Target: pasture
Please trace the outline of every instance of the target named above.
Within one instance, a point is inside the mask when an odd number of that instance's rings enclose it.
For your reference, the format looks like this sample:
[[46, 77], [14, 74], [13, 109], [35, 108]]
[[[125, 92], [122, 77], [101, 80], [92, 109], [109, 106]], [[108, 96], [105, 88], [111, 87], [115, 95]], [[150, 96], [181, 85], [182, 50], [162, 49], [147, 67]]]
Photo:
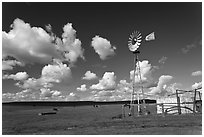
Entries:
[[[58, 134], [65, 135], [93, 135], [91, 134], [100, 135], [115, 135], [119, 134], [124, 135], [128, 134], [133, 135], [166, 135], [183, 135], [202, 134], [202, 114], [198, 114], [194, 115], [193, 114], [179, 115], [168, 115], [164, 117], [157, 115], [151, 115], [135, 117], [127, 117], [123, 119], [117, 117], [121, 115], [121, 105], [116, 104], [114, 105], [100, 105], [99, 107], [87, 106], [64, 107], [42, 106], [22, 106], [2, 105], [2, 134], [5, 135], [54, 135]], [[53, 108], [58, 108], [57, 114], [49, 115], [39, 115], [39, 113], [46, 112], [53, 112]]]

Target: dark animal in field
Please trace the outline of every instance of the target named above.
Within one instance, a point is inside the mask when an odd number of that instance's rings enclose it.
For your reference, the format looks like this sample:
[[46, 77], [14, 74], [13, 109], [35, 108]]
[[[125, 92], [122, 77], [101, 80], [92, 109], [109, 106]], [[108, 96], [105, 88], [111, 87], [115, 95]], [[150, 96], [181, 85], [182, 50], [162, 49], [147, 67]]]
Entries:
[[96, 108], [100, 107], [97, 105], [93, 105], [93, 107], [98, 107]]
[[53, 108], [54, 111], [58, 111], [58, 109], [57, 108]]
[[148, 115], [152, 114], [151, 113], [151, 112], [147, 110], [145, 114]]

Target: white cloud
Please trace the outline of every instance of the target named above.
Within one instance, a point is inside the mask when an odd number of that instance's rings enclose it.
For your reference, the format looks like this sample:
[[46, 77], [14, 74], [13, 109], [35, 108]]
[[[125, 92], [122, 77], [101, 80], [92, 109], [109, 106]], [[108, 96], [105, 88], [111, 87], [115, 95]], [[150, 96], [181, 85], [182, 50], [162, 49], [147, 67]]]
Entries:
[[[101, 87], [99, 91], [98, 89], [100, 86], [96, 89], [91, 92], [92, 95], [91, 95], [87, 97], [82, 99], [83, 100], [101, 101], [117, 101], [126, 100], [130, 100], [131, 95], [132, 91], [132, 84], [127, 82], [126, 80], [120, 80], [120, 81], [117, 85], [115, 84], [114, 88], [113, 88], [104, 89], [106, 88], [102, 89]], [[99, 85], [98, 83], [97, 85]]]
[[52, 92], [53, 94], [51, 95], [56, 96], [60, 96], [61, 94], [61, 92], [56, 90], [53, 90]]
[[81, 79], [89, 80], [96, 79], [97, 78], [96, 74], [91, 72], [92, 71], [88, 71], [84, 74], [86, 75]]
[[43, 88], [51, 87], [54, 85], [45, 81], [42, 81], [44, 80], [40, 78], [38, 79], [33, 78], [29, 78], [22, 83], [24, 84], [18, 83], [20, 82], [16, 83], [16, 87], [17, 86], [24, 89], [41, 90], [39, 89]]
[[[116, 87], [114, 88], [116, 89], [111, 89], [97, 90], [93, 90], [91, 93], [93, 94], [83, 99], [84, 100], [102, 101], [113, 101], [130, 100], [131, 98], [131, 94], [133, 89], [132, 87], [132, 83], [129, 83], [125, 80], [120, 80]], [[145, 97], [149, 97], [146, 93], [145, 96]], [[141, 99], [142, 98], [142, 94], [140, 94]], [[168, 86], [167, 88], [169, 88]], [[137, 88], [136, 90], [138, 90]]]
[[151, 93], [152, 94], [162, 95], [161, 96], [167, 95], [165, 94], [169, 91], [167, 90], [168, 88], [167, 83], [173, 79], [173, 77], [169, 75], [162, 75], [161, 77], [160, 75], [159, 81], [157, 85], [157, 87], [155, 87], [151, 88], [150, 94]]
[[16, 73], [14, 76], [14, 74], [8, 75], [7, 74], [3, 76], [3, 79], [9, 79], [18, 80], [22, 81], [27, 79], [28, 78], [28, 74], [25, 72], [20, 72]]
[[71, 77], [71, 70], [67, 65], [60, 62], [55, 62], [54, 64], [50, 65], [50, 64], [46, 66], [43, 67], [41, 75], [41, 79], [43, 79], [43, 81], [50, 82], [54, 82], [58, 83], [65, 79], [67, 79]]
[[[144, 59], [141, 63], [139, 60], [140, 67], [141, 79], [143, 86], [148, 85], [153, 82], [152, 73], [154, 70], [154, 69], [151, 65], [150, 63], [149, 65], [149, 61], [145, 60]], [[139, 71], [140, 70], [136, 69], [135, 76], [135, 83], [138, 84], [140, 83], [140, 78]], [[130, 71], [130, 79], [133, 80], [134, 72], [134, 70]]]
[[120, 92], [132, 92], [132, 85], [133, 87], [132, 83], [129, 83], [125, 80], [120, 80], [118, 84], [117, 85], [117, 90]]
[[[91, 93], [95, 95], [89, 97], [88, 99], [93, 100], [107, 101], [124, 100], [130, 100], [131, 95], [133, 88], [132, 82], [130, 82], [130, 83], [125, 80], [120, 80], [118, 84], [116, 86], [115, 80], [116, 78], [113, 72], [106, 72], [103, 77], [104, 78], [100, 79], [98, 84], [93, 84], [95, 85], [90, 86], [90, 90], [91, 89], [95, 91]], [[147, 61], [145, 60], [141, 62], [140, 63], [141, 71], [143, 83], [144, 88], [145, 86], [145, 93], [146, 91], [146, 90], [150, 90], [148, 89], [153, 86], [157, 86], [157, 83], [154, 82], [152, 76], [152, 72], [154, 71], [154, 67]], [[130, 77], [132, 80], [133, 76], [133, 72], [134, 71], [130, 72]], [[139, 80], [140, 79], [136, 78], [136, 82], [139, 86]], [[139, 87], [136, 87], [136, 90], [139, 90]], [[110, 83], [115, 83], [111, 85], [110, 84]], [[145, 94], [145, 96], [148, 96], [146, 93]], [[142, 93], [140, 96], [142, 97]], [[138, 69], [137, 72], [135, 73], [138, 73]], [[162, 84], [161, 81], [160, 83]], [[167, 88], [169, 87], [164, 87]], [[110, 88], [107, 88], [108, 87]]]
[[19, 66], [24, 66], [24, 64], [18, 61], [14, 60], [2, 60], [2, 70], [12, 70], [14, 66], [18, 65]]
[[[23, 73], [18, 73], [15, 75], [9, 75], [8, 77], [12, 78], [16, 80], [22, 80], [18, 82], [15, 85], [23, 89], [25, 89], [24, 90], [15, 94], [11, 94], [5, 95], [5, 96], [4, 100], [8, 100], [13, 98], [13, 100], [65, 100], [66, 97], [61, 94], [61, 91], [53, 90], [49, 89], [52, 87], [53, 87], [53, 83], [58, 83], [63, 81], [64, 80], [68, 80], [71, 76], [71, 71], [69, 67], [58, 60], [54, 60], [54, 62], [52, 65], [50, 64], [43, 67], [41, 77], [37, 79], [35, 78], [28, 78], [27, 74], [25, 72]], [[24, 91], [31, 91], [29, 92], [22, 92]]]
[[198, 82], [194, 83], [192, 86], [192, 89], [196, 89], [202, 87], [202, 82], [200, 82], [196, 83]]
[[162, 77], [161, 75], [159, 79], [158, 86], [156, 87], [162, 88], [164, 84], [165, 84], [171, 80], [173, 79], [173, 77], [169, 75], [162, 75]]
[[114, 50], [115, 52], [116, 48], [117, 47], [111, 46], [110, 41], [108, 41], [108, 40], [98, 36], [94, 36], [96, 37], [92, 38], [92, 42], [91, 45], [94, 49], [97, 54], [99, 55], [102, 60], [104, 60], [108, 58], [109, 56], [113, 56], [115, 54]]
[[201, 76], [202, 75], [202, 71], [194, 71], [196, 72], [192, 72], [192, 76]]
[[20, 91], [22, 92], [12, 93], [8, 93], [10, 92], [4, 93], [2, 94], [2, 98], [3, 102], [12, 101], [25, 101], [36, 100], [34, 101], [39, 100], [65, 100], [65, 96], [61, 95], [61, 92], [56, 90], [51, 90], [46, 88], [42, 88], [42, 89], [34, 91], [31, 89], [27, 89]]
[[28, 89], [26, 89], [19, 92], [15, 93], [11, 93], [7, 92], [9, 93], [4, 93], [2, 94], [2, 98], [3, 102], [10, 101], [17, 101], [32, 100], [39, 100], [40, 94], [39, 96], [39, 92], [32, 92], [32, 90]]
[[41, 97], [50, 98], [57, 96], [60, 96], [61, 94], [61, 92], [56, 90], [51, 90], [48, 88], [42, 88], [41, 90], [40, 88], [41, 94], [40, 93]]
[[87, 90], [86, 85], [87, 84], [84, 84], [77, 88], [77, 91], [82, 91], [83, 92]]
[[50, 64], [48, 65], [43, 67], [41, 74], [41, 77], [37, 79], [35, 78], [29, 78], [22, 83], [24, 84], [17, 83], [16, 85], [24, 89], [33, 89], [38, 90], [42, 88], [46, 88], [51, 87], [54, 85], [51, 83], [59, 83], [64, 80], [67, 80], [71, 78], [71, 71], [69, 67], [61, 62], [54, 62], [51, 66]]
[[102, 79], [98, 81], [100, 82], [97, 84], [92, 85], [90, 88], [90, 89], [105, 90], [110, 90], [115, 88], [116, 84], [115, 79], [116, 81], [116, 77], [114, 73], [115, 72], [105, 72]]
[[[77, 61], [77, 58], [80, 57], [84, 59], [83, 53], [84, 51], [81, 46], [81, 41], [78, 39], [76, 39], [76, 31], [72, 28], [72, 24], [70, 23], [64, 26], [63, 30], [62, 39], [55, 36], [51, 31], [51, 26], [45, 28], [50, 32], [48, 33], [43, 29], [39, 27], [31, 27], [30, 24], [26, 23], [22, 20], [16, 18], [11, 26], [12, 28], [8, 33], [4, 31], [2, 33], [2, 55], [4, 58], [8, 56], [10, 56], [25, 64], [28, 63], [32, 64], [35, 63], [47, 64], [51, 62], [53, 58], [59, 59], [63, 61], [66, 60], [72, 63]], [[55, 39], [57, 41], [52, 41]]]
[[14, 93], [7, 92], [9, 93], [3, 93], [2, 96], [2, 102], [6, 102], [9, 101], [7, 102], [14, 101], [14, 99], [12, 99], [16, 96], [15, 95]]
[[65, 100], [68, 101], [79, 101], [80, 99], [80, 97], [76, 94], [72, 92], [67, 96], [66, 96]]
[[62, 58], [61, 54], [56, 50], [56, 46], [51, 42], [51, 38], [49, 34], [46, 31], [39, 27], [31, 27], [30, 24], [26, 23], [23, 21], [19, 19], [15, 19], [12, 25], [11, 24], [12, 29], [7, 33], [3, 31], [2, 36], [2, 50], [3, 56], [11, 56], [15, 58], [21, 62], [28, 63], [36, 63], [34, 62], [43, 63], [47, 63], [52, 61], [52, 57], [57, 58]]
[[[120, 80], [120, 81], [117, 85], [117, 87], [115, 91], [114, 97], [111, 98], [114, 98], [116, 96], [117, 99], [124, 100], [130, 100], [131, 98], [131, 94], [133, 91], [133, 83], [131, 82], [129, 83], [125, 80]], [[135, 88], [135, 92], [139, 92], [140, 99], [141, 98], [148, 98], [152, 96], [152, 95], [147, 93], [152, 87], [153, 85], [152, 83], [152, 86], [147, 87], [146, 85], [143, 89], [144, 93], [145, 94], [142, 94], [141, 87], [137, 86], [139, 87], [136, 86]], [[155, 83], [154, 84], [155, 86]]]
[[67, 23], [63, 28], [64, 33], [62, 35], [62, 40], [61, 44], [62, 42], [63, 51], [65, 51], [65, 54], [64, 55], [69, 62], [76, 62], [78, 57], [82, 57], [80, 58], [85, 59], [83, 55], [84, 49], [82, 49], [81, 45], [81, 41], [78, 39], [76, 39], [76, 31], [72, 28], [72, 24], [71, 23]]
[[168, 57], [162, 56], [161, 60], [160, 58], [158, 62], [161, 64], [164, 64], [166, 62], [167, 58]]
[[51, 91], [49, 90], [51, 89], [42, 88], [41, 90], [40, 88], [41, 94], [41, 96], [46, 97], [51, 97], [52, 95]]

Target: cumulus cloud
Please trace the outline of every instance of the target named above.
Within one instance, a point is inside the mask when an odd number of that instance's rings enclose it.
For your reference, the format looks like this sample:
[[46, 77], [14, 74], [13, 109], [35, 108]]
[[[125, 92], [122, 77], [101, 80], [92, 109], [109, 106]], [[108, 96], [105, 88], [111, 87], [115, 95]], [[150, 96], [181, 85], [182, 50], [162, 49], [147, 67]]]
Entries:
[[[118, 84], [116, 84], [116, 82], [114, 82], [116, 78], [113, 72], [106, 72], [102, 78], [100, 79], [98, 84], [95, 84], [89, 87], [94, 91], [90, 93], [94, 94], [87, 99], [94, 100], [105, 101], [126, 100], [130, 100], [131, 94], [133, 89], [133, 85], [132, 81], [129, 82], [126, 81], [128, 80], [120, 80]], [[147, 91], [145, 90], [152, 90], [153, 87], [157, 87], [158, 84], [158, 83], [153, 81], [153, 79], [152, 74], [155, 69], [153, 65], [152, 67], [147, 60], [145, 60], [141, 62], [140, 63], [142, 78], [142, 82], [145, 92]], [[137, 76], [135, 81], [137, 85], [135, 89], [136, 91], [140, 91], [139, 80], [139, 79]], [[161, 80], [159, 85], [158, 87], [161, 87], [162, 82], [161, 81], [165, 81], [164, 82], [166, 81], [162, 79], [164, 77], [161, 77]], [[130, 76], [131, 80], [133, 79], [133, 72], [134, 71], [130, 72]], [[146, 92], [145, 94], [145, 97], [149, 96]], [[110, 83], [114, 83], [115, 84], [110, 85]], [[138, 69], [136, 73], [137, 75], [138, 73]], [[142, 94], [139, 95], [142, 97]], [[168, 88], [167, 86], [166, 89]]]
[[24, 84], [17, 83], [16, 85], [24, 89], [33, 89], [38, 90], [42, 88], [46, 88], [51, 87], [54, 85], [51, 83], [59, 83], [64, 80], [67, 80], [71, 78], [71, 71], [69, 67], [61, 62], [55, 62], [55, 63], [44, 66], [41, 73], [41, 77], [37, 79], [35, 78], [29, 78], [22, 83]]
[[19, 92], [15, 93], [8, 93], [10, 92], [4, 93], [2, 94], [2, 98], [3, 102], [10, 101], [19, 101], [34, 100], [40, 100], [41, 96], [40, 98], [40, 92], [38, 91], [34, 92], [30, 89], [26, 89]]
[[[130, 100], [131, 98], [131, 94], [133, 89], [132, 87], [132, 83], [130, 83], [125, 80], [120, 80], [118, 84], [116, 85], [115, 89], [103, 90], [93, 90], [91, 93], [92, 95], [83, 99], [84, 100], [103, 101], [113, 101]], [[145, 93], [145, 95], [144, 93], [145, 98], [150, 96], [151, 98], [151, 96]], [[135, 88], [136, 92], [140, 91], [138, 88]], [[140, 93], [140, 98], [141, 98], [144, 96]]]
[[157, 85], [157, 87], [155, 87], [151, 88], [151, 92], [149, 93], [154, 94], [155, 94], [163, 96], [168, 92], [167, 89], [168, 88], [167, 83], [171, 81], [173, 78], [172, 76], [168, 75], [162, 75], [161, 77], [160, 75], [159, 81]]
[[200, 82], [196, 83], [198, 82], [194, 83], [192, 86], [192, 89], [196, 89], [202, 87], [202, 82]]
[[45, 81], [42, 80], [44, 79], [38, 78], [40, 79], [33, 78], [29, 78], [26, 80], [22, 82], [24, 83], [21, 83], [19, 82], [15, 84], [17, 86], [24, 89], [41, 90], [39, 89], [44, 88], [52, 87], [54, 85], [51, 83], [49, 83]]
[[23, 63], [16, 60], [2, 60], [2, 70], [13, 70], [14, 67], [18, 65], [18, 66], [22, 66], [26, 65], [24, 64]]
[[2, 98], [3, 102], [12, 101], [20, 101], [35, 100], [35, 101], [38, 100], [65, 100], [65, 96], [61, 95], [61, 91], [46, 89], [48, 88], [42, 88], [40, 91], [38, 90], [34, 92], [32, 89], [26, 89], [16, 93], [8, 93], [10, 92], [4, 93], [2, 94]]
[[53, 64], [50, 64], [43, 67], [40, 78], [28, 78], [28, 74], [25, 72], [19, 72], [14, 75], [15, 74], [8, 75], [4, 75], [3, 78], [10, 79], [18, 80], [18, 81], [15, 85], [23, 89], [21, 92], [19, 92], [11, 94], [5, 94], [4, 96], [6, 101], [8, 99], [19, 100], [26, 100], [24, 99], [31, 100], [48, 100], [46, 99], [55, 100], [65, 100], [65, 96], [61, 95], [61, 91], [53, 90], [49, 89], [52, 87], [53, 87], [53, 83], [58, 83], [63, 81], [64, 80], [69, 80], [71, 77], [71, 71], [69, 67], [65, 64], [64, 64], [59, 60], [54, 60]]
[[101, 80], [100, 79], [98, 84], [95, 84], [90, 87], [90, 89], [105, 90], [110, 90], [115, 88], [116, 84], [115, 79], [116, 81], [116, 77], [114, 73], [115, 72], [105, 72]]
[[86, 85], [87, 84], [84, 84], [77, 88], [77, 91], [82, 91], [83, 92], [87, 90]]
[[40, 63], [46, 63], [51, 61], [52, 57], [57, 58], [61, 58], [61, 57], [60, 53], [56, 50], [55, 44], [51, 43], [51, 38], [49, 34], [41, 28], [35, 27], [31, 27], [30, 24], [26, 23], [22, 20], [16, 18], [11, 26], [13, 28], [7, 33], [3, 31], [2, 36], [2, 50], [3, 56], [11, 56], [22, 62], [29, 63], [37, 62]]
[[85, 59], [84, 55], [83, 57], [84, 50], [81, 46], [81, 42], [80, 40], [76, 38], [76, 30], [73, 29], [72, 24], [73, 23], [66, 23], [68, 24], [64, 25], [63, 30], [64, 31], [62, 35], [62, 39], [59, 38], [52, 32], [52, 28], [50, 24], [46, 26], [46, 29], [52, 37], [53, 41], [57, 44], [57, 49], [62, 52], [61, 53], [65, 59], [67, 61], [72, 62], [70, 63], [76, 62], [79, 57], [82, 57], [80, 58]]
[[133, 87], [132, 83], [129, 83], [125, 80], [120, 80], [118, 84], [117, 85], [117, 90], [120, 92], [132, 92], [132, 85]]
[[[146, 86], [151, 84], [153, 82], [152, 73], [154, 71], [154, 67], [150, 64], [149, 65], [149, 61], [145, 60], [144, 59], [141, 63], [139, 60], [140, 68], [141, 75], [141, 79], [143, 86], [147, 85]], [[140, 70], [136, 69], [135, 76], [135, 83], [138, 84], [140, 83], [140, 80], [139, 71]], [[130, 79], [133, 80], [134, 72], [134, 70], [130, 71]]]
[[120, 80], [118, 84], [117, 85], [115, 84], [114, 88], [110, 89], [106, 89], [100, 90], [96, 89], [91, 92], [92, 95], [89, 96], [83, 99], [84, 100], [101, 101], [117, 101], [126, 100], [130, 100], [132, 91], [132, 83], [129, 83], [125, 80]]
[[80, 99], [80, 97], [76, 94], [72, 92], [67, 96], [66, 96], [65, 100], [68, 101], [79, 101]]
[[8, 75], [7, 74], [3, 76], [3, 79], [9, 79], [18, 80], [22, 81], [27, 79], [28, 78], [28, 74], [25, 72], [20, 72], [16, 73], [14, 76], [14, 74]]
[[[23, 20], [19, 19], [15, 19], [11, 27], [12, 28], [8, 33], [4, 31], [2, 33], [2, 52], [3, 57], [9, 56], [13, 57], [19, 61], [23, 63], [37, 63], [46, 64], [52, 61], [53, 58], [59, 59], [63, 61], [64, 60], [66, 60], [70, 62], [76, 62], [77, 58], [80, 57], [84, 59], [83, 54], [83, 50], [81, 46], [81, 41], [78, 39], [76, 39], [76, 31], [72, 28], [72, 24], [70, 23], [64, 26], [63, 31], [64, 29], [64, 33], [62, 35], [62, 39], [58, 38], [59, 37], [54, 38], [57, 41], [53, 42], [53, 39], [54, 36], [48, 33], [43, 29], [39, 27], [31, 27], [30, 24], [24, 22]], [[51, 31], [51, 25], [50, 27], [49, 31]]]
[[96, 79], [97, 78], [96, 74], [91, 72], [92, 71], [88, 71], [84, 74], [86, 75], [81, 79], [89, 80]]
[[202, 71], [194, 71], [196, 72], [192, 72], [192, 76], [201, 76], [202, 75]]
[[49, 90], [51, 89], [41, 88], [40, 91], [41, 91], [41, 95], [44, 97], [51, 97], [52, 95], [51, 91]]
[[43, 97], [47, 98], [51, 98], [56, 96], [60, 96], [61, 94], [61, 92], [56, 90], [51, 90], [48, 88], [42, 88], [41, 90], [40, 88], [41, 94], [39, 94]]
[[164, 64], [166, 62], [167, 58], [168, 57], [162, 56], [161, 60], [160, 58], [158, 62], [161, 64]]
[[160, 88], [165, 84], [168, 82], [173, 79], [173, 77], [169, 75], [164, 75], [160, 76], [158, 84], [159, 89]]
[[8, 93], [10, 92], [4, 93], [2, 95], [2, 100], [3, 102], [12, 101], [19, 101], [28, 100], [26, 99], [33, 100], [31, 99], [32, 97], [32, 91], [31, 93], [29, 89], [25, 89], [25, 90], [20, 91], [22, 92], [12, 93]]
[[2, 96], [2, 102], [6, 102], [9, 101], [7, 102], [14, 101], [13, 99], [15, 95], [16, 94], [12, 93], [8, 92], [9, 93], [3, 93]]
[[76, 39], [76, 32], [73, 28], [71, 23], [67, 23], [63, 28], [64, 33], [62, 35], [62, 41], [61, 46], [63, 50], [61, 51], [64, 51], [64, 55], [67, 61], [68, 60], [70, 62], [76, 62], [78, 57], [82, 57], [80, 58], [85, 59], [83, 55], [84, 49], [82, 49], [81, 45], [81, 41], [78, 39]]
[[55, 62], [54, 64], [50, 65], [50, 64], [46, 66], [43, 67], [41, 75], [41, 79], [43, 79], [43, 81], [49, 82], [53, 82], [58, 83], [62, 81], [64, 79], [70, 78], [71, 76], [71, 70], [67, 65], [62, 63], [63, 62]]
[[108, 58], [109, 56], [113, 56], [115, 53], [116, 47], [112, 46], [110, 42], [111, 41], [109, 41], [106, 39], [98, 36], [94, 36], [96, 37], [92, 38], [92, 42], [91, 45], [94, 49], [97, 54], [99, 55], [102, 60], [104, 60]]

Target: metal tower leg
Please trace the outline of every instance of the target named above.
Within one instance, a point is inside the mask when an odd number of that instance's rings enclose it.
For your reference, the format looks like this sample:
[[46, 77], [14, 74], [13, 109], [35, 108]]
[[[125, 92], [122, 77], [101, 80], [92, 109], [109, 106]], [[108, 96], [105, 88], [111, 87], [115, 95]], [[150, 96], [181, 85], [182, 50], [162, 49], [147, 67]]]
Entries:
[[197, 90], [195, 88], [194, 94], [193, 107], [194, 114], [196, 111], [196, 96]]
[[131, 101], [130, 105], [131, 103], [130, 108], [130, 112], [133, 117], [134, 115], [134, 104], [133, 106], [134, 102], [135, 97], [134, 99], [135, 95], [135, 80], [136, 66], [136, 53], [134, 53], [134, 66], [133, 64], [134, 69], [132, 70], [134, 70], [133, 79], [133, 90], [131, 96]]
[[142, 93], [142, 97], [143, 97], [142, 101], [144, 112], [146, 112], [146, 108], [144, 96], [144, 92], [142, 82], [141, 69], [140, 67], [138, 53], [137, 56], [137, 62], [138, 66], [137, 64], [139, 76], [140, 82], [140, 86]]

